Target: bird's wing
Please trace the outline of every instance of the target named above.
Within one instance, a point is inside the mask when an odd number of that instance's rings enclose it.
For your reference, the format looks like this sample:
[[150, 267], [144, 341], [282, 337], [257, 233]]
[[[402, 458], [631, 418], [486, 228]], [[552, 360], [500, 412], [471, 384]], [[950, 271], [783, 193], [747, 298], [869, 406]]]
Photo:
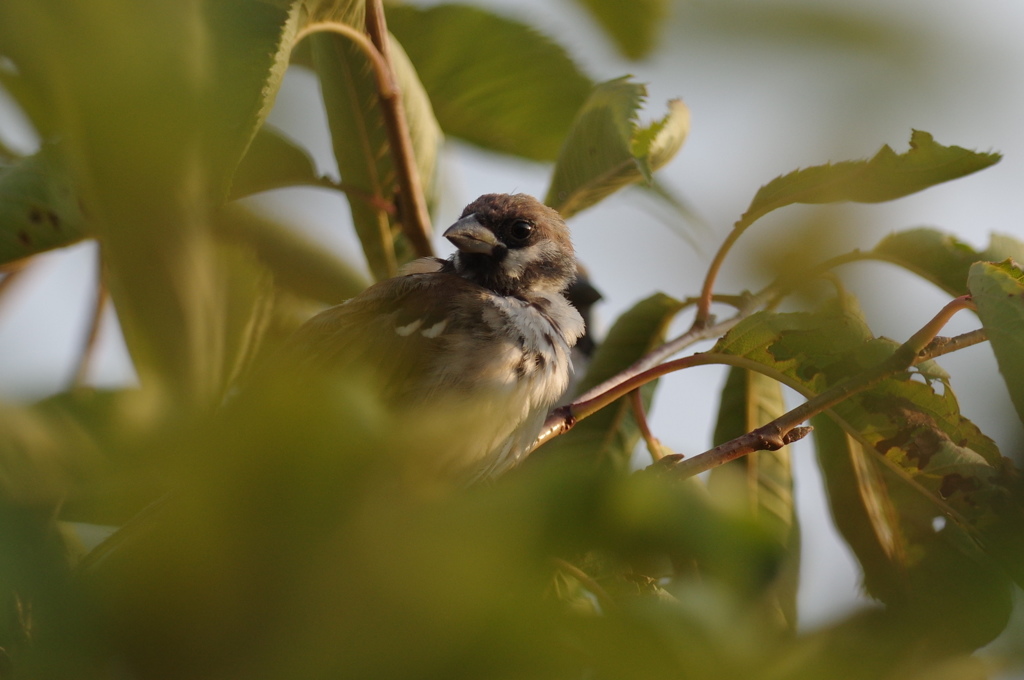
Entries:
[[312, 369], [343, 373], [359, 371], [370, 372], [379, 380], [384, 395], [397, 398], [421, 392], [430, 372], [457, 343], [452, 341], [459, 335], [479, 332], [472, 327], [484, 321], [458, 312], [471, 300], [487, 294], [481, 287], [453, 274], [427, 273], [401, 276], [375, 284], [359, 295], [340, 305], [325, 310], [308, 321], [294, 336], [291, 348], [300, 363]]

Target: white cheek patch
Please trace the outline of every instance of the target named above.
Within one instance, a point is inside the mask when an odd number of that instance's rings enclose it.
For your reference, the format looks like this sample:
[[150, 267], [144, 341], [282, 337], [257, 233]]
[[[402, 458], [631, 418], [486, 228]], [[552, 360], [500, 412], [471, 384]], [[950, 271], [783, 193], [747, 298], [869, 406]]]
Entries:
[[505, 273], [509, 278], [516, 279], [520, 278], [527, 267], [530, 263], [541, 262], [558, 256], [560, 251], [557, 245], [548, 239], [528, 247], [509, 250], [501, 265]]

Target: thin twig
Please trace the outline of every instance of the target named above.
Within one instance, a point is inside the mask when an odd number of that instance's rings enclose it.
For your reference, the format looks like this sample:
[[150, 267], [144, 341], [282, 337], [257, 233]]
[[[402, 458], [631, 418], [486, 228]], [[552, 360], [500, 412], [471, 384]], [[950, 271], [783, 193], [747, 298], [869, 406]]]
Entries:
[[4, 275], [0, 282], [0, 302], [14, 289], [14, 285], [23, 275], [29, 266], [33, 261], [33, 257], [27, 257], [3, 265], [0, 270]]
[[109, 294], [103, 269], [102, 250], [97, 248], [97, 273], [96, 294], [90, 321], [89, 331], [79, 356], [77, 364], [72, 380], [72, 388], [77, 388], [83, 385], [87, 377], [97, 349], [100, 329], [105, 309], [109, 300]]
[[643, 402], [641, 391], [638, 389], [630, 393], [631, 405], [635, 420], [639, 428], [641, 435], [645, 442], [654, 463], [665, 457], [664, 448], [659, 439], [655, 436], [650, 428]]
[[551, 558], [556, 567], [567, 573], [595, 596], [601, 606], [606, 612], [615, 606], [615, 602], [611, 597], [596, 581], [596, 580], [575, 565], [561, 558]]

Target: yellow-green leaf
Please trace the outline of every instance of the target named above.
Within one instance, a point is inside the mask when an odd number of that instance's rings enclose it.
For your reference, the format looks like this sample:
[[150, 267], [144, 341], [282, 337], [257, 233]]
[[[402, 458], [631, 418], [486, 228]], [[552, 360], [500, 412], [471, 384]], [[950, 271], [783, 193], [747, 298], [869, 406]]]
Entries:
[[848, 161], [805, 168], [777, 178], [761, 188], [740, 220], [740, 225], [749, 225], [765, 214], [779, 208], [796, 203], [814, 204], [847, 201], [870, 203], [888, 201], [926, 189], [937, 184], [959, 178], [995, 164], [1002, 157], [997, 153], [977, 152], [955, 146], [940, 146], [928, 132], [913, 130], [910, 142], [910, 151], [897, 155], [887, 144], [870, 160]]
[[646, 96], [646, 88], [624, 77], [597, 85], [578, 114], [559, 154], [545, 202], [567, 217], [591, 206], [618, 190], [633, 183], [650, 180], [652, 174], [667, 163], [681, 148], [689, 129], [689, 111], [680, 100], [669, 101], [669, 112], [662, 118], [643, 128], [638, 123], [638, 112]]

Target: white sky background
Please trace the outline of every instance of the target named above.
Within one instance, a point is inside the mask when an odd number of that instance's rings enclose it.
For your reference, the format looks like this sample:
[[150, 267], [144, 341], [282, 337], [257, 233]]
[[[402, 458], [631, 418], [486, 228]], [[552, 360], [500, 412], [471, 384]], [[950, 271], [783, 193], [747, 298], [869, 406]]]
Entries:
[[[766, 30], [767, 10], [779, 2], [681, 2], [665, 29], [662, 46], [650, 60], [632, 64], [621, 59], [573, 3], [547, 0], [490, 0], [478, 3], [536, 25], [565, 45], [588, 73], [598, 82], [629, 73], [650, 86], [647, 120], [664, 115], [666, 99], [682, 97], [692, 111], [692, 130], [684, 149], [659, 177], [688, 200], [709, 226], [696, 234], [699, 251], [677, 235], [637, 192], [625, 192], [571, 220], [578, 253], [606, 298], [597, 313], [605, 326], [636, 301], [659, 290], [680, 297], [697, 294], [708, 259], [761, 184], [798, 167], [872, 156], [884, 142], [903, 153], [913, 127], [931, 132], [939, 143], [1004, 153], [1004, 160], [988, 170], [889, 204], [816, 209], [792, 207], [757, 224], [743, 239], [718, 280], [721, 293], [755, 288], [768, 280], [759, 253], [777, 253], [789, 226], [819, 214], [822, 225], [839, 225], [823, 244], [829, 253], [872, 246], [888, 232], [925, 225], [941, 228], [980, 248], [993, 230], [1024, 238], [1020, 195], [1024, 178], [1024, 4], [1016, 0], [858, 0], [795, 0], [787, 6], [816, 9], [889, 31], [885, 44], [829, 37], [808, 24], [774, 32]], [[28, 400], [64, 388], [85, 333], [94, 276], [92, 247], [86, 244], [44, 256], [0, 310], [0, 399]], [[810, 446], [796, 446], [798, 498], [804, 534], [804, 569], [800, 605], [804, 625], [814, 626], [837, 617], [859, 603], [857, 567], [831, 528]], [[860, 298], [872, 329], [897, 340], [905, 339], [945, 304], [946, 296], [928, 285], [883, 264], [861, 264], [842, 272]], [[543, 196], [551, 169], [452, 144], [444, 159], [444, 194], [437, 219], [438, 230], [453, 221], [464, 205], [481, 193], [520, 191]], [[662, 381], [652, 418], [652, 427], [665, 444], [688, 455], [708, 448], [723, 371], [702, 367]], [[966, 413], [1009, 454], [1019, 450], [1024, 437], [987, 345], [942, 358]], [[288, 190], [260, 201], [340, 252], [355, 253], [344, 198], [320, 190]], [[313, 78], [299, 72], [287, 78], [271, 121], [310, 148], [324, 171], [336, 174]], [[131, 377], [115, 327], [109, 322], [93, 379], [99, 384], [116, 384]], [[977, 327], [970, 314], [964, 314], [947, 329], [950, 334]], [[0, 130], [10, 130], [11, 110], [0, 98]], [[748, 21], [748, 7], [766, 13]], [[450, 245], [438, 242], [438, 251], [447, 255]]]

